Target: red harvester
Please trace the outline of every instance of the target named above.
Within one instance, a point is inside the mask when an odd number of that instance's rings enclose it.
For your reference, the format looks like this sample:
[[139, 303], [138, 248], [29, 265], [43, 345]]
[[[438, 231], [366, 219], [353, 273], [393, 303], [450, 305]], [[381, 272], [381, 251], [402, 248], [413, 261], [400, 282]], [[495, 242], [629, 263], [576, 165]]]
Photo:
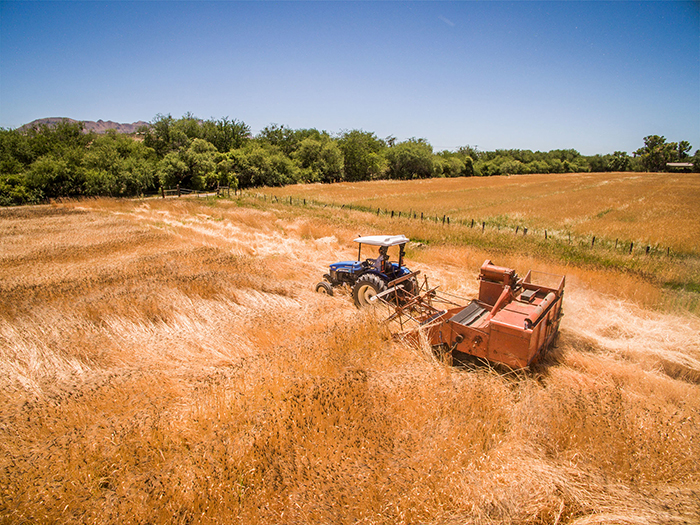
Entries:
[[389, 288], [375, 297], [394, 309], [387, 321], [399, 322], [401, 334], [415, 336], [420, 330], [425, 333], [431, 345], [440, 349], [455, 361], [459, 361], [467, 355], [503, 364], [513, 368], [523, 368], [537, 361], [554, 341], [563, 315], [562, 308], [565, 280], [564, 276], [529, 271], [524, 278], [519, 278], [513, 269], [496, 266], [488, 260], [481, 266], [479, 278], [479, 296], [465, 306], [458, 304], [435, 288], [429, 288], [426, 279], [423, 286], [413, 294], [389, 282]]

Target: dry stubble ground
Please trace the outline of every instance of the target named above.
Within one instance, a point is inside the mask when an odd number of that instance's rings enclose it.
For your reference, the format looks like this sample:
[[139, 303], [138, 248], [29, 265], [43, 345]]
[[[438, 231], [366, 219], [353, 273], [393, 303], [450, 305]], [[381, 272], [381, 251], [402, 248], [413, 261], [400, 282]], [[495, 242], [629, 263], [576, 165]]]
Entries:
[[[0, 516], [7, 523], [697, 523], [700, 519], [700, 322], [697, 317], [653, 311], [590, 286], [590, 274], [569, 275], [561, 341], [545, 365], [527, 373], [505, 374], [486, 368], [455, 370], [436, 362], [428, 351], [392, 341], [370, 312], [355, 310], [348, 295], [328, 298], [311, 290], [329, 262], [353, 255], [352, 239], [365, 216], [349, 210], [314, 216], [282, 206], [258, 209], [229, 202], [158, 201], [126, 202], [106, 200], [0, 211]], [[474, 293], [476, 271], [486, 254], [465, 246], [445, 245], [411, 250], [415, 265], [446, 289], [464, 296]], [[366, 235], [391, 225], [374, 222]], [[560, 269], [539, 260], [540, 269]]]

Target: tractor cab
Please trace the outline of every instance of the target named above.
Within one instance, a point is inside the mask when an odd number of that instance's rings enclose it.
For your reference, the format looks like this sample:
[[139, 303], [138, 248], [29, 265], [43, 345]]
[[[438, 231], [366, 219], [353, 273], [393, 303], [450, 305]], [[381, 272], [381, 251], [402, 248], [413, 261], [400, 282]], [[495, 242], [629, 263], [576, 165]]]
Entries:
[[[372, 297], [388, 288], [388, 284], [396, 280], [409, 275], [411, 271], [403, 265], [406, 245], [410, 240], [403, 235], [385, 236], [381, 234], [371, 236], [361, 236], [353, 240], [358, 244], [358, 253], [356, 261], [342, 261], [330, 265], [329, 273], [322, 276], [324, 280], [316, 285], [316, 291], [332, 295], [334, 288], [347, 284], [353, 288], [353, 296], [357, 306], [363, 306], [369, 303]], [[363, 259], [362, 251], [363, 245], [374, 246], [378, 247], [378, 256]], [[390, 248], [398, 245], [398, 260], [391, 261], [389, 254]], [[412, 286], [414, 282], [407, 278], [402, 286]]]
[[[405, 246], [409, 239], [402, 235], [394, 236], [365, 236], [354, 239], [354, 242], [358, 243], [358, 252], [357, 261], [349, 261], [336, 263], [331, 265], [331, 271], [350, 268], [354, 271], [362, 273], [368, 271], [384, 275], [390, 278], [402, 276], [403, 274], [401, 269], [407, 270], [403, 265], [403, 260], [405, 253]], [[363, 260], [362, 253], [363, 244], [371, 246], [375, 246], [379, 247], [379, 253], [378, 257], [367, 258]], [[398, 261], [390, 262], [390, 258], [388, 253], [389, 247], [398, 246]]]

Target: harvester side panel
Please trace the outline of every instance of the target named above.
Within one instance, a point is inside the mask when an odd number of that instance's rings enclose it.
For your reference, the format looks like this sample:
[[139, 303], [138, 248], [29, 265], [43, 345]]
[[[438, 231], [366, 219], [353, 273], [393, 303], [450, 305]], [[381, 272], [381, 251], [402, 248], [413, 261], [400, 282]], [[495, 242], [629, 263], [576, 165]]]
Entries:
[[487, 304], [490, 306], [494, 306], [501, 294], [505, 286], [503, 283], [495, 282], [483, 279], [481, 278], [479, 286], [479, 301]]
[[529, 349], [532, 333], [530, 330], [524, 330], [505, 323], [500, 322], [494, 319], [490, 324], [490, 335], [488, 349], [488, 359], [497, 362], [503, 363], [514, 368], [521, 368], [527, 366], [530, 361]]
[[451, 340], [451, 347], [453, 351], [453, 357], [459, 358], [459, 354], [465, 354], [485, 359], [489, 359], [489, 352], [488, 343], [490, 336], [490, 328], [485, 331], [454, 323], [449, 323], [452, 334]]
[[541, 356], [543, 352], [552, 342], [558, 330], [561, 314], [562, 297], [558, 297], [549, 307], [545, 314], [540, 317], [532, 328], [532, 338], [529, 351], [530, 356], [529, 361], [531, 363], [537, 361]]

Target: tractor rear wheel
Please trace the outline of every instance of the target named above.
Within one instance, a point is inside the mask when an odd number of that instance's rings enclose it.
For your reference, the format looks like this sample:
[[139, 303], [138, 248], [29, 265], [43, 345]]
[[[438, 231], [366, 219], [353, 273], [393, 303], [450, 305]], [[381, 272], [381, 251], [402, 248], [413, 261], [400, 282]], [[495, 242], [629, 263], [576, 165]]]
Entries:
[[416, 278], [412, 277], [403, 284], [403, 289], [409, 294], [414, 295], [418, 295], [420, 290], [418, 282]]
[[370, 300], [376, 295], [386, 290], [386, 283], [378, 276], [374, 274], [365, 274], [358, 279], [353, 289], [353, 296], [356, 307], [363, 307], [374, 303]]

